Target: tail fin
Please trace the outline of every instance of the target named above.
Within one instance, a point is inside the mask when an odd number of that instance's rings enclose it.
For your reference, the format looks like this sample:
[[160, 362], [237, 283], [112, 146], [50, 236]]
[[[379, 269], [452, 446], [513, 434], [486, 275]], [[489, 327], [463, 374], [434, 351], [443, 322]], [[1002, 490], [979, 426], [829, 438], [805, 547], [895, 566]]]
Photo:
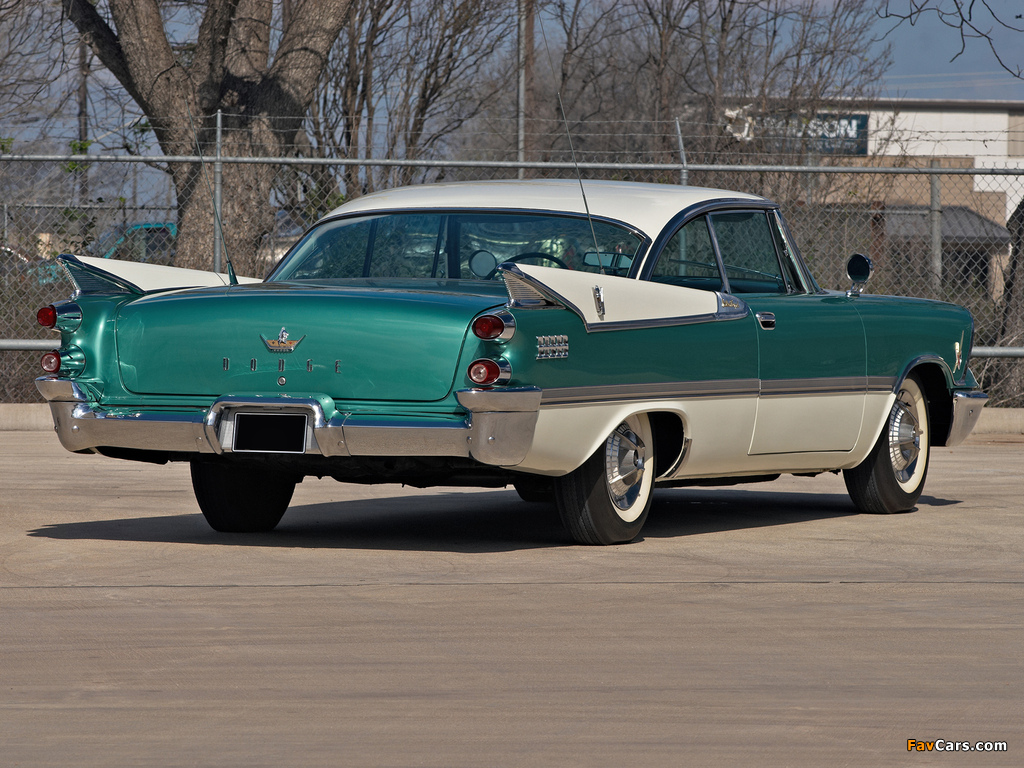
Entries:
[[56, 258], [69, 278], [74, 284], [78, 294], [123, 293], [141, 295], [146, 291], [129, 281], [102, 269], [89, 265], [77, 257], [71, 254], [61, 254]]

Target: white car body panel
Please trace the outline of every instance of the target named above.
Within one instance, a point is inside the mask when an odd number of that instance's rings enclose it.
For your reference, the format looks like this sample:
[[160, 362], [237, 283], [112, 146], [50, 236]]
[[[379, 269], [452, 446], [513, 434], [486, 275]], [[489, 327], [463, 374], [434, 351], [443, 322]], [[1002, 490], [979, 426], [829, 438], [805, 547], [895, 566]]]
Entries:
[[[92, 267], [102, 270], [131, 283], [145, 291], [163, 290], [177, 288], [220, 286], [230, 285], [228, 275], [221, 273], [160, 265], [83, 256], [77, 256], [78, 260]], [[247, 283], [262, 282], [257, 278], [239, 276], [238, 283]]]
[[855, 448], [863, 420], [865, 394], [850, 394], [804, 395], [799, 396], [759, 398], [755, 430], [749, 448], [749, 454], [832, 451], [849, 451]]
[[[532, 446], [524, 461], [515, 466], [516, 470], [551, 476], [564, 475], [581, 466], [627, 416], [639, 413], [674, 413], [681, 419], [688, 444], [684, 460], [672, 473], [660, 480], [751, 475], [755, 474], [828, 471], [853, 467], [861, 463], [872, 449], [895, 399], [895, 394], [868, 394], [864, 418], [858, 423], [851, 450], [789, 450], [791, 444], [803, 441], [801, 418], [794, 418], [780, 435], [774, 453], [748, 454], [758, 398], [750, 396], [649, 401], [620, 401], [616, 403], [541, 407]], [[792, 406], [800, 417], [801, 397], [792, 397]]]
[[[518, 270], [545, 287], [560, 301], [580, 315], [589, 329], [600, 329], [600, 325], [713, 315], [719, 309], [717, 293], [621, 277], [531, 265], [519, 264]], [[595, 292], [599, 288], [604, 311], [599, 313]]]

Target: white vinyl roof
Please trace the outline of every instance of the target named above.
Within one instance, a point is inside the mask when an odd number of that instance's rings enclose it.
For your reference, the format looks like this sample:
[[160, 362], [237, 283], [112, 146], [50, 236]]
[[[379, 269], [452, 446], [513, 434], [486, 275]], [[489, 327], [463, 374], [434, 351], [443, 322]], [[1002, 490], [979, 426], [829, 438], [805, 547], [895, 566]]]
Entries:
[[[503, 209], [587, 213], [577, 179], [520, 181], [509, 180], [426, 184], [381, 191], [357, 198], [333, 211], [328, 216], [385, 210], [432, 209]], [[740, 192], [663, 184], [583, 180], [587, 203], [591, 215], [625, 222], [653, 238], [659, 233], [668, 221], [685, 208], [702, 202], [720, 199], [763, 201], [761, 197]]]

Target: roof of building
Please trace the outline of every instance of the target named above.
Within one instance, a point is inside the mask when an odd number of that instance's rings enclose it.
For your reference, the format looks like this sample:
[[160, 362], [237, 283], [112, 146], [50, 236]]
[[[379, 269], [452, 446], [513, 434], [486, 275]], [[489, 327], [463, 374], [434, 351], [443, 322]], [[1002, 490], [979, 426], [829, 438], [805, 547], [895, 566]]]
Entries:
[[[967, 207], [966, 206], [943, 206], [941, 218], [942, 238], [946, 242], [990, 246], [1004, 246], [1010, 242], [1010, 234], [1006, 228]], [[889, 208], [884, 210], [886, 235], [891, 238], [910, 240], [930, 238], [929, 207], [909, 205], [898, 208]]]

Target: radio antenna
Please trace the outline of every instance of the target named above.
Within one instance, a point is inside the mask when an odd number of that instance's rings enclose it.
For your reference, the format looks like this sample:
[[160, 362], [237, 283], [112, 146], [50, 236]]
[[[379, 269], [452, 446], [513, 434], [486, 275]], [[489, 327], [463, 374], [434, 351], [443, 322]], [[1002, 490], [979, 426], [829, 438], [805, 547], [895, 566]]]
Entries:
[[219, 235], [215, 240], [217, 247], [223, 248], [230, 285], [238, 285], [238, 280], [226, 247], [223, 243], [223, 230], [220, 210], [217, 204], [217, 198], [213, 190], [210, 180], [198, 135], [191, 110], [186, 99], [186, 109], [189, 119], [191, 129], [200, 161], [204, 180], [213, 203], [215, 226]]
[[[601, 258], [601, 253], [587, 199], [580, 169], [576, 157], [570, 130], [561, 96], [560, 89], [556, 93], [559, 109], [569, 146], [571, 157], [579, 185], [586, 215], [591, 231], [596, 256], [601, 274], [605, 274]], [[553, 72], [555, 71], [554, 62], [548, 42], [544, 25], [541, 19], [540, 28], [546, 53]]]
[[558, 91], [557, 98], [570, 150], [572, 160], [576, 173], [580, 189], [588, 222], [590, 227], [595, 249], [595, 255], [597, 259], [601, 273], [604, 274], [604, 269], [601, 258], [600, 248], [596, 237], [596, 233], [589, 207], [579, 166], [576, 157], [569, 127], [560, 93]]

